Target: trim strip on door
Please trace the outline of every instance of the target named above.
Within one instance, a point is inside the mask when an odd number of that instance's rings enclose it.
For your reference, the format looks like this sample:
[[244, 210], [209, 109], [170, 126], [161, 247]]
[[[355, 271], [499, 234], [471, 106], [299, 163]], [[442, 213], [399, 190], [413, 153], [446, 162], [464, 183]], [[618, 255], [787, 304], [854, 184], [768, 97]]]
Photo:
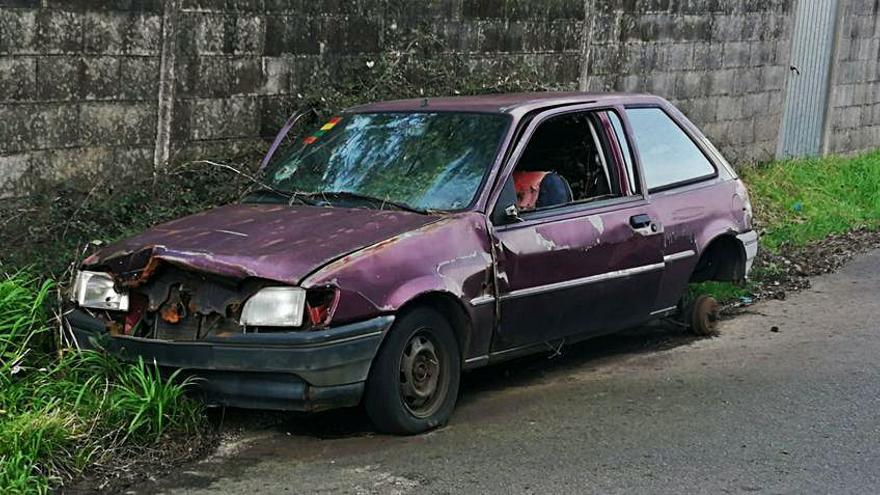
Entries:
[[665, 266], [665, 262], [640, 266], [576, 279], [527, 288], [516, 290], [501, 296], [502, 300], [517, 298], [541, 293], [565, 289], [620, 278], [626, 277], [638, 274], [663, 269]]
[[664, 262], [670, 262], [688, 258], [695, 255], [697, 253], [693, 250], [688, 250], [686, 251], [678, 252], [664, 256]]

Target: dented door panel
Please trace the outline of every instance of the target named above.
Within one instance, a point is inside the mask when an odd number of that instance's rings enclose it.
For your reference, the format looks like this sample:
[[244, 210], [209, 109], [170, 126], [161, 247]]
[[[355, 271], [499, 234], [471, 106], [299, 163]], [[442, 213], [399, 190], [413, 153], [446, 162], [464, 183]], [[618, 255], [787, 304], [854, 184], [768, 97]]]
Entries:
[[627, 205], [592, 211], [582, 211], [569, 215], [505, 227], [496, 230], [498, 261], [501, 322], [493, 346], [493, 351], [500, 351], [577, 334], [599, 334], [615, 330], [645, 319], [656, 296], [663, 267], [662, 250], [662, 227], [658, 224], [655, 231], [636, 231], [630, 224], [630, 218], [644, 213], [654, 217], [654, 213], [646, 203], [638, 200]]

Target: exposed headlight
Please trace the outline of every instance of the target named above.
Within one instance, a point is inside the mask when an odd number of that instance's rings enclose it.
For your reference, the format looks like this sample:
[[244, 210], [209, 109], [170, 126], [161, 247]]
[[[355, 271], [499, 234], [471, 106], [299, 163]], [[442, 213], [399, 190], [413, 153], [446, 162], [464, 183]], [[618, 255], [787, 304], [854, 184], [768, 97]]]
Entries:
[[240, 320], [241, 326], [297, 327], [302, 325], [306, 298], [306, 290], [296, 287], [268, 287], [259, 291], [245, 303]]
[[127, 293], [117, 292], [113, 278], [107, 273], [84, 271], [78, 271], [74, 285], [72, 299], [82, 307], [101, 310], [120, 311], [129, 311], [129, 297]]

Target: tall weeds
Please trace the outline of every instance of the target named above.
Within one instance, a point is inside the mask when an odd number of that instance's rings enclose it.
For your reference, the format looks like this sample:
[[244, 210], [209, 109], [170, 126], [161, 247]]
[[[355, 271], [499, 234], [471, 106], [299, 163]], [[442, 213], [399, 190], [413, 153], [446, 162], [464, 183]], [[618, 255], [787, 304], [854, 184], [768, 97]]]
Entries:
[[157, 443], [169, 431], [196, 430], [201, 422], [201, 406], [185, 397], [184, 392], [188, 382], [175, 380], [175, 376], [163, 378], [156, 366], [140, 361], [134, 365], [123, 363], [106, 354], [94, 351], [68, 352], [59, 358], [51, 352], [52, 335], [45, 305], [54, 287], [51, 282], [40, 283], [31, 277], [21, 274], [5, 277], [0, 283], [0, 493], [44, 493], [85, 469], [113, 449], [127, 445]]

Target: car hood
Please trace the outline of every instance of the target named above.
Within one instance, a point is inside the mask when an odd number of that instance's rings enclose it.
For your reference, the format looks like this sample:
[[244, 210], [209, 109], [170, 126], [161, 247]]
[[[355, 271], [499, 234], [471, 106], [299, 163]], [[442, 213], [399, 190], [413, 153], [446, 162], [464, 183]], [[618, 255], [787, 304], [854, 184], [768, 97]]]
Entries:
[[371, 245], [438, 220], [437, 216], [398, 211], [328, 207], [251, 204], [237, 204], [218, 208], [163, 224], [126, 240], [107, 246], [84, 261], [83, 268], [110, 271], [123, 285], [135, 285], [148, 278], [160, 261], [188, 269], [238, 279], [254, 277], [295, 285], [310, 273], [331, 261]]

